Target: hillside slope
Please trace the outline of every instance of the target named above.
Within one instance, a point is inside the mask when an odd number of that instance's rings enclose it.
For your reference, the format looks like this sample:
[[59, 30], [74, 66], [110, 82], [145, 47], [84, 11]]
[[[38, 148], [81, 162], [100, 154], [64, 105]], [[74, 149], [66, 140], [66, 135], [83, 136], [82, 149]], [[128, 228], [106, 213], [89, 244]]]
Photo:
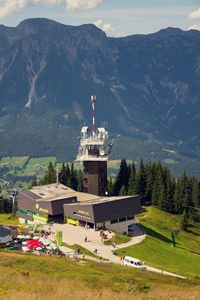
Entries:
[[181, 230], [176, 239], [177, 244], [175, 248], [172, 245], [172, 239], [171, 234], [175, 229], [180, 228], [180, 217], [175, 215], [170, 214], [153, 207], [149, 207], [142, 217], [138, 217], [139, 224], [147, 232], [147, 238], [140, 244], [117, 251], [121, 256], [126, 254], [140, 259], [144, 261], [149, 265], [190, 277], [194, 277], [200, 275], [200, 250], [199, 246], [200, 242], [200, 228], [197, 226], [190, 226], [187, 232]]
[[103, 299], [123, 300], [128, 299], [140, 300], [155, 299], [169, 300], [173, 299], [188, 300], [197, 300], [200, 292], [199, 280], [182, 280], [152, 273], [107, 263], [98, 263], [80, 260], [74, 261], [66, 258], [46, 257], [41, 257], [30, 255], [4, 252], [0, 251], [0, 271], [1, 275], [0, 282], [0, 298], [3, 300], [8, 300], [28, 299], [33, 300], [41, 298], [47, 298], [51, 300], [62, 299], [83, 299], [88, 300], [92, 299], [96, 300]]
[[[164, 29], [154, 34], [146, 35], [137, 35], [121, 38], [108, 38], [103, 31], [91, 24], [79, 26], [68, 26], [46, 19], [29, 19], [22, 22], [15, 28], [0, 26], [0, 142], [7, 145], [0, 151], [0, 155], [29, 155], [31, 150], [39, 147], [37, 151], [31, 151], [36, 155], [60, 155], [58, 146], [59, 140], [68, 129], [76, 127], [76, 133], [84, 122], [89, 123], [91, 118], [90, 95], [97, 94], [97, 122], [108, 121], [110, 131], [133, 138], [148, 139], [169, 145], [189, 155], [200, 157], [199, 131], [200, 103], [199, 97], [200, 57], [199, 45], [200, 41], [200, 32], [192, 30], [185, 32], [181, 30], [172, 28]], [[51, 133], [57, 138], [55, 148], [50, 137]], [[22, 135], [24, 143], [24, 151], [20, 147]], [[13, 154], [13, 145], [16, 152]], [[72, 145], [76, 142], [73, 138]]]

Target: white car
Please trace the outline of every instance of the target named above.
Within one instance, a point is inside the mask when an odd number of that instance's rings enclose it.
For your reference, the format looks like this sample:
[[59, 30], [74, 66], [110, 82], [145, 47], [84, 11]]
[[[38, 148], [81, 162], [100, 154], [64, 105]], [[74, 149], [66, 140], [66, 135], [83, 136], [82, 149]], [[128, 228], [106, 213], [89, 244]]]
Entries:
[[135, 268], [146, 269], [142, 262], [138, 259], [132, 257], [126, 256], [125, 255], [124, 261], [124, 265], [126, 266], [130, 266]]

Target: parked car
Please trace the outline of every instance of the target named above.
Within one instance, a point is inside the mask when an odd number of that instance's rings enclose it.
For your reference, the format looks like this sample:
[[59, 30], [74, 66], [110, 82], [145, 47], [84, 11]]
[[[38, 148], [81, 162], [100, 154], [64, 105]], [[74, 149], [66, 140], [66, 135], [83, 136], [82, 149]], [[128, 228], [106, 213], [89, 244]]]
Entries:
[[125, 256], [124, 260], [124, 264], [125, 266], [129, 266], [142, 269], [146, 269], [146, 268], [142, 262], [138, 259], [132, 257], [126, 256]]
[[128, 224], [128, 231], [134, 231], [135, 229], [135, 228], [134, 224], [130, 224], [129, 226]]

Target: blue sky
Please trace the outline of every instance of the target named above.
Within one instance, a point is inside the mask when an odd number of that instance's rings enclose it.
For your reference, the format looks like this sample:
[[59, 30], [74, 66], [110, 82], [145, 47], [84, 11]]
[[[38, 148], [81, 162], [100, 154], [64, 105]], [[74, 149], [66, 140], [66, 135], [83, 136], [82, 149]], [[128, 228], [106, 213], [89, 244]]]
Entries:
[[167, 27], [178, 27], [184, 30], [188, 30], [190, 28], [194, 28], [200, 30], [200, 0], [0, 0], [0, 23], [9, 26], [15, 26], [24, 19], [38, 17], [46, 17], [68, 25], [78, 25], [88, 23], [94, 23], [105, 31], [110, 36], [121, 36], [139, 33], [151, 33]]

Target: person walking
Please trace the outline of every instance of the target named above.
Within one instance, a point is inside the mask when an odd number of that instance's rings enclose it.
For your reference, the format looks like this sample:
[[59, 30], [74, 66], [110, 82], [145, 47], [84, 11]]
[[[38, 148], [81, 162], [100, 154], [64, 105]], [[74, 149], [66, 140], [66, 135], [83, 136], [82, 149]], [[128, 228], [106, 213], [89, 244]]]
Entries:
[[116, 245], [113, 241], [112, 245], [114, 249], [116, 246]]

